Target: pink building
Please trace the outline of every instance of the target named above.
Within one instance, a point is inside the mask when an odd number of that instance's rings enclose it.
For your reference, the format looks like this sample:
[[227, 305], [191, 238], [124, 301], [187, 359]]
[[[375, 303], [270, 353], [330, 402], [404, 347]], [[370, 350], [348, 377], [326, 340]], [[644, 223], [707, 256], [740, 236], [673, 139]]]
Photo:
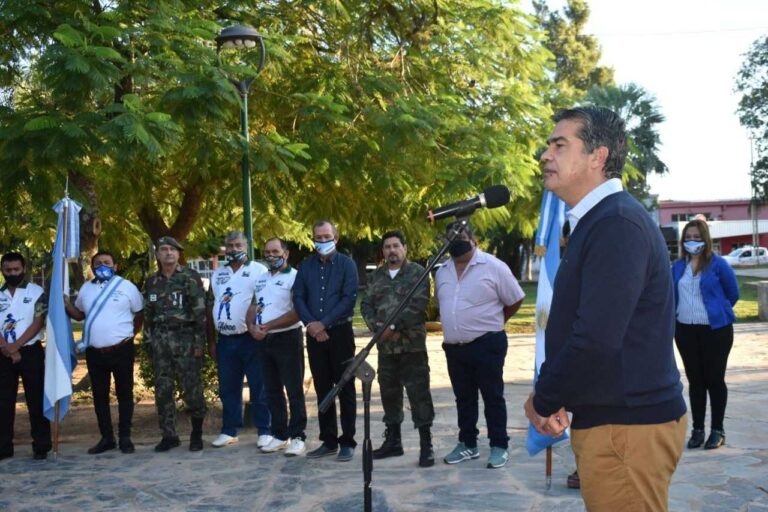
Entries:
[[[685, 223], [698, 215], [702, 215], [707, 219], [715, 250], [722, 254], [727, 254], [734, 249], [747, 245], [752, 245], [754, 227], [750, 207], [751, 199], [732, 199], [728, 200], [700, 201], [686, 201], [664, 200], [658, 202], [658, 218], [673, 257], [677, 254], [677, 243]], [[759, 245], [763, 247], [768, 246], [768, 205], [757, 208], [757, 230], [759, 234]]]

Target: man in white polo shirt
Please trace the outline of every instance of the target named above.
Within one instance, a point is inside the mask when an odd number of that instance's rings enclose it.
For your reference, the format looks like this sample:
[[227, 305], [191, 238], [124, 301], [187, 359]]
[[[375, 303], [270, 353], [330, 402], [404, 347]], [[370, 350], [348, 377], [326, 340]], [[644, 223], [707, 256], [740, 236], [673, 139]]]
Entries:
[[42, 288], [26, 280], [24, 256], [16, 252], [10, 252], [3, 255], [0, 262], [4, 283], [0, 289], [0, 361], [0, 460], [14, 456], [14, 424], [19, 377], [22, 379], [31, 427], [33, 454], [34, 459], [45, 459], [52, 446], [49, 422], [43, 414], [44, 364], [45, 354], [40, 342], [47, 312], [47, 299]]
[[143, 297], [133, 283], [116, 275], [117, 267], [113, 255], [106, 251], [99, 251], [91, 258], [91, 268], [95, 277], [81, 287], [74, 305], [65, 299], [65, 308], [70, 317], [79, 321], [85, 320], [80, 350], [84, 350], [93, 393], [93, 402], [101, 437], [100, 441], [88, 450], [88, 454], [98, 454], [116, 448], [109, 401], [110, 379], [114, 376], [119, 415], [118, 433], [120, 451], [127, 454], [136, 451], [130, 438], [134, 403], [133, 393], [135, 349], [133, 341], [135, 334], [140, 331], [143, 323]]
[[209, 296], [213, 303], [209, 311], [210, 319], [218, 334], [218, 342], [209, 339], [209, 352], [217, 362], [219, 382], [219, 392], [223, 409], [221, 434], [211, 443], [215, 447], [222, 447], [238, 441], [238, 430], [243, 427], [243, 378], [247, 377], [250, 394], [252, 423], [258, 430], [257, 447], [265, 446], [272, 440], [269, 410], [263, 388], [261, 361], [263, 354], [263, 345], [256, 342], [248, 331], [246, 315], [253, 298], [258, 277], [267, 271], [265, 265], [248, 260], [246, 239], [242, 232], [232, 231], [225, 236], [225, 253], [227, 264], [218, 268], [211, 277]]
[[[248, 326], [253, 337], [265, 346], [263, 364], [265, 389], [271, 413], [273, 440], [261, 449], [268, 454], [284, 449], [286, 457], [304, 454], [305, 446], [307, 417], [303, 387], [304, 361], [302, 325], [292, 303], [292, 289], [297, 271], [288, 264], [289, 251], [286, 243], [278, 238], [272, 238], [265, 243], [264, 256], [270, 271], [260, 275], [257, 282], [254, 303], [248, 311]], [[290, 413], [289, 421], [285, 397], [287, 393]]]
[[444, 336], [443, 346], [446, 356], [449, 375], [456, 399], [459, 431], [459, 444], [443, 459], [448, 465], [479, 457], [477, 443], [478, 391], [482, 394], [491, 448], [487, 468], [499, 468], [506, 464], [508, 457], [507, 415], [504, 394], [503, 367], [508, 345], [504, 324], [519, 309], [525, 295], [506, 263], [478, 249], [470, 227], [467, 223], [466, 228], [449, 246], [451, 259], [436, 272], [436, 293]]

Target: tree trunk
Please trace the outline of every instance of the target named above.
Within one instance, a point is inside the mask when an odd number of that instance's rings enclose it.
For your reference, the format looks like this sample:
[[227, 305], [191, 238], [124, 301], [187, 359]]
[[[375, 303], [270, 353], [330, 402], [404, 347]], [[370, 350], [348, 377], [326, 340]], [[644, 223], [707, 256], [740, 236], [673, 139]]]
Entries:
[[101, 232], [101, 224], [99, 204], [99, 195], [92, 179], [76, 171], [69, 170], [68, 174], [70, 179], [86, 200], [80, 213], [79, 221], [80, 227], [80, 255], [78, 259], [78, 271], [74, 276], [73, 287], [79, 289], [87, 277], [88, 269], [91, 257], [97, 252], [99, 239]]

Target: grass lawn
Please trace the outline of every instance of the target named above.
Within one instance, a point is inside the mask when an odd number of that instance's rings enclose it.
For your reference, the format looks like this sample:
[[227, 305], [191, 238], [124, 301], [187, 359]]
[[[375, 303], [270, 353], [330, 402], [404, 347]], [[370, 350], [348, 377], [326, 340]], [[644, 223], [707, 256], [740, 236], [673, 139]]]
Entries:
[[734, 308], [737, 323], [750, 322], [754, 322], [759, 320], [758, 315], [757, 286], [747, 283], [755, 283], [761, 279], [751, 277], [737, 276], [740, 293], [740, 298]]

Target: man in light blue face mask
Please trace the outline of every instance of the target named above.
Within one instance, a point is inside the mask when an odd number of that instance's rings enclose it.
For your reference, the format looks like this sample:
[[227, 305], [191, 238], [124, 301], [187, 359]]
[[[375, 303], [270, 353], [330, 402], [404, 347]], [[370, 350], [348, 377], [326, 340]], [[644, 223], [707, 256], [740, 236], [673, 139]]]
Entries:
[[[308, 358], [319, 403], [340, 379], [343, 373], [346, 361], [355, 356], [354, 336], [351, 322], [356, 299], [358, 282], [357, 269], [353, 259], [336, 251], [336, 244], [339, 238], [336, 228], [331, 222], [324, 220], [313, 225], [313, 237], [316, 253], [305, 259], [299, 267], [293, 289], [293, 301], [295, 309], [306, 328]], [[321, 446], [307, 453], [307, 457], [314, 458], [336, 455], [339, 462], [353, 459], [355, 440], [356, 401], [354, 380], [350, 380], [339, 394], [342, 436], [338, 436], [335, 405], [325, 412], [319, 413]]]
[[[134, 336], [141, 330], [143, 322], [143, 298], [135, 284], [116, 275], [117, 267], [113, 254], [100, 250], [91, 260], [91, 267], [95, 278], [83, 285], [78, 294], [74, 305], [65, 299], [65, 307], [69, 316], [76, 320], [83, 320], [82, 340], [77, 344], [78, 349], [85, 351], [86, 361], [92, 385], [94, 407], [101, 436], [99, 442], [88, 450], [88, 454], [98, 454], [119, 447], [124, 454], [133, 453], [135, 449], [131, 439], [132, 418], [134, 409], [133, 388], [133, 371], [135, 356]], [[119, 414], [118, 439], [116, 444], [111, 417], [109, 394], [111, 377], [114, 377]]]

